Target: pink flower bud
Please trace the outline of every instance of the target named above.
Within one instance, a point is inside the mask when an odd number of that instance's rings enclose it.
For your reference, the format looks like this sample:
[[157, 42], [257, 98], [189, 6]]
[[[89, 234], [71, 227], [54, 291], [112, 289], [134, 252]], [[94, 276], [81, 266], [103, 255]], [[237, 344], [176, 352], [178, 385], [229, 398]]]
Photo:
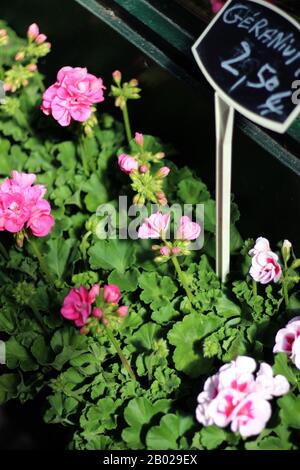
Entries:
[[119, 70], [115, 70], [117, 71], [114, 71], [112, 75], [115, 82], [118, 84], [121, 82], [122, 76], [120, 71]]
[[129, 83], [132, 87], [137, 87], [138, 85], [138, 80], [136, 79], [131, 79]]
[[177, 255], [180, 253], [180, 248], [179, 247], [176, 247], [172, 248], [172, 254], [176, 256]]
[[94, 284], [90, 290], [89, 289], [88, 298], [89, 302], [92, 304], [96, 299], [99, 295], [100, 291], [100, 287], [99, 284]]
[[39, 34], [39, 28], [37, 24], [35, 23], [34, 23], [30, 25], [27, 31], [27, 37], [32, 40], [36, 39]]
[[161, 178], [165, 178], [170, 172], [170, 168], [166, 166], [162, 167], [161, 167], [158, 172], [158, 176]]
[[38, 44], [41, 44], [45, 42], [47, 38], [48, 37], [44, 34], [40, 34], [35, 38], [35, 42]]
[[139, 169], [140, 173], [145, 173], [149, 170], [148, 169], [147, 165], [143, 165], [139, 167]]
[[85, 335], [89, 333], [89, 329], [85, 326], [84, 326], [80, 328], [80, 331], [79, 329], [80, 334]]
[[144, 145], [144, 141], [143, 134], [136, 132], [135, 135], [135, 141], [138, 145], [142, 146]]
[[3, 86], [4, 91], [10, 91], [11, 89], [11, 85], [7, 83], [4, 83]]
[[31, 72], [35, 72], [37, 69], [37, 65], [32, 63], [33, 64], [29, 64], [27, 67], [27, 69]]
[[45, 48], [46, 46], [49, 51], [51, 48], [51, 43], [50, 42], [46, 42], [44, 45]]
[[109, 324], [109, 320], [107, 318], [103, 318], [102, 323], [105, 327], [106, 326]]
[[138, 168], [138, 163], [135, 158], [126, 154], [120, 154], [118, 158], [118, 164], [121, 170], [127, 174], [130, 174], [133, 170], [137, 170]]
[[166, 256], [168, 256], [170, 253], [170, 249], [166, 246], [164, 246], [160, 248], [160, 251], [161, 255]]
[[24, 52], [18, 52], [15, 56], [15, 60], [17, 61], [21, 61], [23, 60], [25, 56]]
[[117, 312], [118, 316], [123, 317], [125, 317], [128, 313], [129, 307], [127, 306], [122, 306], [118, 308]]
[[103, 313], [104, 313], [102, 309], [97, 307], [95, 307], [92, 311], [92, 315], [96, 318], [101, 318], [103, 317]]
[[110, 303], [117, 304], [119, 301], [121, 297], [121, 295], [120, 290], [118, 286], [113, 284], [108, 284], [110, 285], [105, 285], [103, 291], [103, 297], [105, 301], [105, 302]]
[[3, 37], [7, 36], [7, 31], [4, 29], [0, 29], [0, 38]]

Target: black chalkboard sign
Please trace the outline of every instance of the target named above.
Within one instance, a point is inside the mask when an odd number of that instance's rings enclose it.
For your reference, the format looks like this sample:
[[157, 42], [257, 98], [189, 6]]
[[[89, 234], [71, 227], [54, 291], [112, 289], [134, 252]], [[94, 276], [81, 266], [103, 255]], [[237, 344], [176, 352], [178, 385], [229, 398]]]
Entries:
[[300, 112], [299, 88], [300, 84], [300, 26], [296, 21], [273, 5], [261, 0], [230, 0], [209, 25], [193, 46], [193, 53], [201, 70], [222, 99], [241, 113], [253, 121], [277, 132], [284, 132]]

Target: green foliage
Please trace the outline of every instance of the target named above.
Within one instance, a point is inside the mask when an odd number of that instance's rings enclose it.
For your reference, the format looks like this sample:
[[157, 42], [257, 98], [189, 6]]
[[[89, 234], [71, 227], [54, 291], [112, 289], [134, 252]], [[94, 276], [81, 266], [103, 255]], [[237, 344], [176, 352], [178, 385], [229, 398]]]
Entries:
[[[232, 202], [231, 251], [240, 255], [234, 258], [235, 271], [223, 286], [214, 271], [215, 241], [215, 204], [204, 182], [189, 167], [178, 169], [173, 162], [168, 163], [173, 170], [163, 184], [169, 201], [192, 204], [204, 203], [205, 221], [205, 244], [201, 253], [193, 252], [191, 256], [178, 258], [193, 296], [193, 306], [188, 303], [184, 290], [169, 263], [155, 264], [149, 242], [137, 240], [99, 239], [95, 233], [95, 212], [100, 204], [110, 202], [116, 208], [118, 195], [128, 194], [128, 187], [122, 185], [125, 180], [117, 168], [116, 157], [120, 150], [135, 153], [138, 149], [134, 141], [126, 148], [122, 125], [109, 115], [101, 114], [86, 145], [87, 154], [94, 157], [97, 172], [86, 177], [81, 163], [77, 138], [70, 128], [66, 135], [50, 118], [43, 117], [39, 110], [41, 99], [41, 77], [38, 73], [26, 87], [18, 90], [0, 110], [0, 175], [5, 179], [13, 169], [37, 173], [38, 183], [45, 185], [56, 223], [48, 237], [36, 240], [42, 255], [43, 268], [26, 239], [22, 249], [16, 246], [13, 236], [3, 233], [0, 244], [0, 337], [6, 345], [6, 363], [0, 376], [0, 405], [15, 398], [23, 402], [34, 398], [42, 391], [46, 400], [45, 421], [68, 427], [73, 435], [69, 448], [78, 450], [93, 449], [256, 449], [299, 449], [300, 410], [299, 393], [300, 374], [285, 354], [277, 354], [274, 359], [274, 373], [284, 375], [292, 385], [290, 393], [274, 402], [273, 415], [267, 427], [259, 436], [244, 440], [228, 430], [213, 426], [203, 427], [194, 419], [197, 397], [207, 376], [215, 373], [221, 364], [243, 354], [272, 363], [275, 333], [300, 311], [299, 292], [295, 279], [289, 283], [290, 297], [289, 312], [285, 311], [280, 285], [259, 286], [258, 295], [254, 294], [251, 280], [247, 276], [250, 260], [247, 254], [252, 242], [243, 243], [235, 224], [240, 216], [237, 206]], [[71, 287], [85, 286], [89, 288], [96, 283], [103, 285], [109, 283], [117, 284], [122, 292], [122, 302], [129, 307], [129, 313], [114, 331], [124, 355], [134, 370], [136, 382], [128, 377], [103, 327], [97, 336], [83, 336], [71, 322], [62, 318], [60, 311], [64, 299]], [[1, 49], [0, 75], [14, 63], [14, 55], [24, 42], [8, 29], [11, 40], [9, 47]], [[162, 151], [162, 143], [154, 136], [145, 136], [145, 151], [155, 153]]]

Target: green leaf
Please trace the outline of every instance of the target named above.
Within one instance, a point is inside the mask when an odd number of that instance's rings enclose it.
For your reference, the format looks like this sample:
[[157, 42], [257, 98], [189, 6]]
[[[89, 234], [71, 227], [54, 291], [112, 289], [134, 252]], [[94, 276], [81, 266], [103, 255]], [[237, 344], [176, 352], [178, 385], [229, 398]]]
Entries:
[[59, 392], [54, 393], [56, 394], [48, 396], [48, 400], [50, 407], [46, 412], [44, 416], [45, 423], [69, 423], [68, 417], [76, 412], [78, 405], [78, 401], [74, 398], [66, 396]]
[[169, 332], [168, 337], [170, 343], [175, 346], [175, 351], [173, 357], [175, 363], [176, 369], [184, 372], [192, 377], [197, 377], [208, 373], [210, 369], [211, 361], [204, 358], [201, 349], [200, 340], [217, 329], [222, 325], [223, 320], [213, 314], [203, 315], [193, 313], [184, 317], [183, 321], [177, 322]]
[[38, 336], [34, 341], [31, 348], [31, 352], [40, 365], [45, 365], [50, 364], [51, 362], [51, 354], [49, 346], [48, 347], [45, 340], [43, 336]]
[[71, 141], [66, 141], [58, 144], [53, 147], [53, 151], [57, 151], [57, 159], [61, 162], [62, 166], [68, 170], [71, 169], [75, 168], [76, 164], [76, 149], [74, 143]]
[[127, 268], [132, 267], [135, 261], [135, 249], [134, 244], [124, 240], [118, 240], [111, 239], [107, 240], [98, 240], [88, 251], [90, 265], [92, 269], [96, 270], [101, 268], [107, 270], [115, 270], [122, 274], [126, 271]]
[[153, 350], [154, 346], [154, 342], [157, 341], [160, 328], [157, 324], [149, 322], [141, 326], [139, 330], [134, 333], [130, 339], [130, 342], [134, 345], [136, 349], [140, 351], [144, 351]]
[[130, 269], [123, 273], [121, 273], [116, 270], [112, 271], [109, 276], [108, 278], [108, 282], [114, 284], [118, 285], [121, 291], [132, 292], [133, 292], [137, 289], [139, 272], [138, 269], [134, 268]]
[[59, 279], [62, 279], [68, 265], [69, 258], [72, 250], [77, 242], [73, 239], [66, 239], [62, 238], [52, 239], [47, 242], [49, 250], [46, 256], [46, 259], [49, 270]]
[[5, 373], [0, 375], [0, 403], [1, 405], [8, 401], [9, 400], [18, 396], [18, 386], [20, 382], [20, 378], [19, 374], [9, 373]]
[[174, 414], [167, 414], [161, 418], [160, 424], [151, 428], [148, 432], [146, 438], [147, 447], [151, 450], [175, 450], [180, 448], [178, 440], [181, 437], [193, 426], [194, 422], [193, 418], [190, 416], [178, 416]]
[[173, 305], [174, 304], [169, 302], [168, 304], [153, 312], [151, 318], [159, 324], [165, 324], [170, 322], [178, 318], [180, 314], [180, 312], [176, 310], [173, 306]]
[[241, 314], [241, 308], [236, 304], [229, 299], [228, 298], [224, 293], [222, 296], [217, 298], [215, 306], [218, 314], [219, 315], [225, 318], [229, 318], [242, 315]]
[[82, 187], [82, 190], [87, 193], [84, 199], [88, 212], [95, 212], [99, 205], [104, 203], [108, 201], [108, 196], [107, 191], [104, 185], [100, 181], [97, 175], [93, 174], [88, 181], [85, 182]]
[[172, 299], [177, 291], [177, 288], [173, 281], [169, 277], [165, 276], [161, 277], [155, 272], [144, 272], [139, 278], [139, 286], [143, 291], [140, 297], [146, 304], [150, 304], [151, 310], [157, 310], [158, 308], [169, 304], [168, 300], [172, 300]]
[[87, 338], [79, 333], [73, 326], [69, 326], [56, 331], [50, 342], [53, 351], [56, 355], [55, 359], [52, 364], [53, 368], [60, 370], [65, 363], [75, 358], [83, 353], [87, 348]]
[[284, 425], [289, 426], [293, 428], [300, 429], [300, 394], [296, 397], [293, 393], [289, 393], [283, 397], [278, 400], [278, 403], [280, 407], [280, 416]]
[[178, 195], [181, 199], [183, 203], [188, 204], [198, 204], [202, 203], [206, 201], [210, 198], [210, 194], [207, 189], [207, 187], [202, 181], [191, 176], [191, 177], [181, 180], [178, 185]]
[[141, 432], [145, 430], [145, 425], [149, 424], [153, 417], [161, 413], [166, 413], [169, 409], [172, 400], [159, 400], [152, 404], [148, 399], [142, 397], [138, 398], [135, 398], [130, 401], [124, 411], [124, 417], [129, 427], [125, 428], [122, 433], [122, 437], [130, 449], [143, 449], [145, 446], [142, 440], [143, 438]]
[[288, 357], [286, 353], [277, 353], [275, 356], [275, 362], [273, 368], [274, 374], [280, 374], [286, 377], [286, 378], [292, 385], [296, 385], [297, 383], [297, 378], [293, 370], [293, 367], [290, 366], [290, 362]]
[[201, 442], [206, 449], [211, 450], [216, 448], [227, 439], [227, 435], [226, 431], [216, 426], [209, 426], [207, 427], [202, 427], [204, 428], [200, 431], [201, 441]]
[[33, 358], [27, 349], [21, 344], [18, 341], [15, 336], [11, 336], [6, 343], [6, 361], [7, 365], [10, 369], [14, 369], [20, 367], [24, 371], [32, 371], [38, 369], [38, 365]]

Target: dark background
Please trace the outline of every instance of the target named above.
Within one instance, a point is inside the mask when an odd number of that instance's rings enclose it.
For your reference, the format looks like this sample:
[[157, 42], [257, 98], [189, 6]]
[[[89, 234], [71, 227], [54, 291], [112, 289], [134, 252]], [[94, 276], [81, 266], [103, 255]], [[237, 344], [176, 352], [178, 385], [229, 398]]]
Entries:
[[[88, 67], [91, 73], [101, 76], [109, 88], [112, 70], [121, 69], [125, 78], [138, 78], [143, 88], [143, 99], [130, 105], [133, 130], [158, 135], [164, 140], [173, 144], [179, 152], [175, 157], [177, 165], [191, 165], [214, 192], [215, 167], [214, 162], [214, 105], [213, 94], [208, 85], [201, 93], [190, 89], [157, 67], [137, 50], [73, 0], [0, 0], [0, 17], [8, 22], [21, 36], [25, 36], [28, 25], [37, 21], [41, 31], [47, 35], [53, 47], [51, 52], [42, 63], [40, 69], [47, 76], [46, 85], [53, 83], [58, 69], [66, 65]], [[300, 256], [300, 245], [298, 237], [300, 188], [298, 177], [237, 130], [234, 137], [233, 174], [232, 190], [241, 211], [240, 230], [244, 237], [267, 236], [275, 245], [280, 239], [289, 238], [297, 247]], [[43, 406], [43, 396], [40, 400], [21, 406], [14, 402], [0, 409], [0, 449], [41, 448], [64, 448], [68, 437], [62, 428], [42, 424]], [[118, 114], [113, 108], [111, 98], [107, 99], [102, 109]]]

